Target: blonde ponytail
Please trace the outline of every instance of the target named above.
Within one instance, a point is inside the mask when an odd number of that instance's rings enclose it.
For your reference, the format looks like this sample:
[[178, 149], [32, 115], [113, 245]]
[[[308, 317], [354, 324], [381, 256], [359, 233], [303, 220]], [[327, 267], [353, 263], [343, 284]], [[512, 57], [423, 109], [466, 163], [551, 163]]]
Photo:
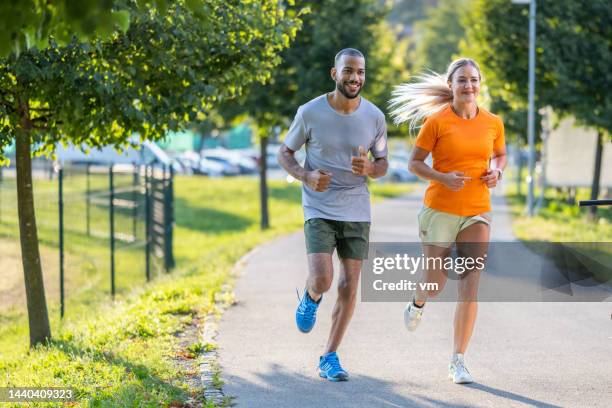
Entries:
[[405, 83], [395, 87], [395, 89], [392, 93], [393, 97], [390, 101], [391, 115], [396, 125], [403, 123], [408, 122], [410, 126], [410, 130], [414, 130], [426, 117], [442, 110], [448, 106], [452, 99], [452, 93], [443, 76], [436, 73], [424, 74], [417, 77], [418, 82], [410, 83]]
[[474, 60], [467, 58], [461, 58], [452, 62], [449, 66], [446, 75], [444, 76], [434, 72], [417, 76], [417, 82], [410, 83], [406, 83], [396, 86], [392, 94], [393, 98], [389, 101], [390, 113], [396, 125], [404, 123], [408, 123], [411, 131], [415, 130], [420, 123], [427, 117], [444, 109], [452, 102], [453, 94], [448, 84], [456, 70], [466, 65], [473, 65], [481, 76], [478, 64]]

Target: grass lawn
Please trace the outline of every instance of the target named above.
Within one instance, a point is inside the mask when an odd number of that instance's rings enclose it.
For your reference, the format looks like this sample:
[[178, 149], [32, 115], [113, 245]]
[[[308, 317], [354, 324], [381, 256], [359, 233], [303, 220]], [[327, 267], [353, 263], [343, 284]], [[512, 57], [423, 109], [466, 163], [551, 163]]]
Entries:
[[[150, 284], [144, 283], [144, 266], [129, 262], [129, 250], [124, 257], [127, 264], [118, 269], [139, 277], [125, 282], [115, 301], [111, 301], [104, 285], [97, 284], [87, 288], [78, 287], [67, 304], [66, 318], [60, 322], [57, 303], [51, 298], [49, 302], [53, 341], [49, 345], [29, 351], [27, 319], [23, 310], [18, 308], [0, 310], [0, 386], [68, 386], [75, 390], [78, 402], [74, 406], [181, 406], [195, 391], [183, 379], [190, 374], [175, 360], [207, 346], [192, 346], [186, 350], [179, 349], [177, 334], [209, 313], [216, 311], [222, 287], [232, 281], [229, 272], [237, 260], [255, 246], [280, 234], [300, 229], [303, 223], [301, 210], [299, 185], [280, 182], [270, 182], [270, 211], [272, 228], [264, 232], [259, 229], [258, 180], [245, 178], [213, 179], [190, 177], [177, 177], [175, 185], [175, 255], [178, 267], [169, 275], [161, 274]], [[104, 240], [83, 239], [79, 245], [78, 234], [68, 251], [75, 260], [73, 270], [82, 267], [80, 252], [86, 250], [91, 267], [84, 281], [76, 280], [75, 285], [95, 281], [105, 282], [104, 258], [108, 256]], [[371, 184], [373, 197], [389, 197], [409, 191], [412, 185]], [[6, 223], [5, 213], [0, 229], [2, 248], [9, 248], [8, 243], [12, 241], [12, 255], [16, 249], [16, 230]], [[56, 242], [52, 227], [47, 232], [41, 227], [42, 254], [52, 253]], [[3, 194], [3, 208], [8, 207]]]
[[[565, 197], [552, 188], [546, 190], [542, 206], [534, 217], [528, 217], [525, 213], [526, 193], [527, 189], [526, 182], [521, 185], [521, 195], [517, 194], [517, 189], [514, 175], [510, 174], [507, 179], [508, 183], [506, 193], [513, 217], [513, 232], [519, 239], [527, 241], [576, 242], [612, 242], [612, 207], [608, 206], [598, 207], [598, 219], [590, 222], [587, 218], [588, 208], [578, 206], [578, 200], [589, 199], [590, 190], [585, 188], [578, 189], [576, 196], [576, 204], [570, 204], [565, 201]], [[536, 202], [540, 193], [537, 189], [535, 194]]]
[[[512, 215], [512, 225], [513, 233], [535, 251], [550, 250], [550, 245], [541, 246], [538, 242], [565, 242], [564, 246], [565, 250], [581, 259], [580, 266], [587, 265], [594, 278], [601, 282], [611, 282], [612, 274], [609, 267], [612, 256], [612, 207], [608, 206], [599, 207], [597, 213], [597, 219], [591, 221], [588, 217], [588, 208], [577, 205], [579, 200], [589, 199], [591, 190], [584, 188], [578, 189], [576, 193], [576, 204], [568, 203], [566, 197], [551, 187], [546, 190], [541, 206], [533, 217], [528, 217], [525, 213], [526, 195], [527, 187], [525, 182], [521, 187], [522, 194], [517, 194], [517, 186], [512, 175], [506, 191]], [[536, 190], [535, 195], [537, 203], [540, 191]]]

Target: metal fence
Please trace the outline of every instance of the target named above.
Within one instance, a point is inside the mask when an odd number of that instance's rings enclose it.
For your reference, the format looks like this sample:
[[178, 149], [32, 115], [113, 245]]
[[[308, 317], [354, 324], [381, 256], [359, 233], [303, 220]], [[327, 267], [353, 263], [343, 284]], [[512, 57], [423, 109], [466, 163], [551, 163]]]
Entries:
[[[125, 165], [103, 166], [87, 164], [59, 166], [47, 161], [35, 161], [33, 166], [34, 196], [46, 289], [52, 301], [59, 300], [61, 316], [65, 311], [67, 298], [80, 297], [85, 301], [94, 294], [107, 293], [114, 297], [119, 290], [125, 290], [150, 280], [158, 274], [169, 272], [174, 266], [173, 248], [174, 200], [174, 174], [172, 168], [158, 165]], [[19, 237], [15, 177], [15, 168], [0, 168], [0, 238], [5, 248], [18, 241]], [[0, 259], [4, 255], [0, 246]]]

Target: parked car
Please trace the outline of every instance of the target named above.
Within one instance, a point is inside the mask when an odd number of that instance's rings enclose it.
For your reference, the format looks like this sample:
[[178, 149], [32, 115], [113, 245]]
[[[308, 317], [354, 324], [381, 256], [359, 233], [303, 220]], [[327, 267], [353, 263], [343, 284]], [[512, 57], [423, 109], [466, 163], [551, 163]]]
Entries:
[[199, 154], [193, 151], [188, 151], [174, 157], [174, 161], [180, 164], [184, 169], [184, 174], [189, 174], [204, 175], [214, 177], [219, 177], [224, 175], [224, 165], [205, 158], [201, 158]]
[[418, 180], [418, 177], [408, 170], [408, 162], [406, 161], [395, 159], [390, 159], [387, 174], [385, 178], [392, 182], [397, 182], [401, 183], [414, 182]]
[[60, 164], [71, 163], [105, 165], [134, 164], [140, 165], [149, 164], [172, 165], [172, 160], [168, 154], [164, 151], [154, 142], [145, 140], [141, 142], [137, 136], [133, 136], [130, 141], [138, 147], [129, 146], [119, 153], [113, 146], [107, 146], [99, 148], [91, 148], [84, 144], [79, 147], [70, 144], [66, 146], [60, 143], [57, 143], [55, 153], [57, 160]]
[[247, 154], [236, 151], [225, 149], [214, 149], [205, 151], [204, 156], [212, 160], [220, 162], [226, 162], [233, 166], [237, 166], [240, 174], [252, 174], [257, 172], [257, 162]]
[[[279, 150], [282, 145], [280, 144], [272, 144], [267, 146], [267, 164], [268, 168], [273, 169], [280, 169], [281, 167], [277, 159], [277, 155]], [[304, 147], [295, 152], [294, 156], [297, 162], [303, 165], [305, 161], [306, 153]]]
[[218, 155], [206, 153], [201, 158], [211, 162], [217, 163], [223, 167], [222, 174], [226, 176], [233, 176], [241, 174], [240, 167], [231, 160], [227, 158]]
[[211, 160], [207, 158], [203, 158], [198, 161], [198, 165], [197, 170], [194, 171], [194, 174], [198, 174], [205, 175], [212, 177], [220, 177], [226, 175], [234, 175], [238, 173], [231, 174], [227, 174], [232, 172], [228, 170], [224, 164]]

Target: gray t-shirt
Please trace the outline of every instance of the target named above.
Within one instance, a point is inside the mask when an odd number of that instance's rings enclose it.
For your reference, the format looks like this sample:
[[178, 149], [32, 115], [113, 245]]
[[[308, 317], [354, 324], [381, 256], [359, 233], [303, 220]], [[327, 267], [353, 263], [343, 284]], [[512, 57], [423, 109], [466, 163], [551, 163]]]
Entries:
[[302, 187], [302, 200], [305, 220], [316, 218], [344, 221], [370, 222], [370, 195], [366, 183], [366, 177], [353, 174], [351, 166], [351, 158], [358, 155], [359, 146], [362, 146], [376, 158], [386, 157], [387, 153], [387, 140], [385, 116], [376, 106], [362, 97], [358, 108], [350, 114], [344, 115], [333, 109], [327, 99], [327, 95], [322, 95], [299, 107], [284, 142], [289, 149], [297, 151], [305, 144], [306, 152], [305, 169], [309, 171], [319, 169], [331, 172], [332, 176], [328, 189], [323, 192], [316, 192], [304, 183]]

